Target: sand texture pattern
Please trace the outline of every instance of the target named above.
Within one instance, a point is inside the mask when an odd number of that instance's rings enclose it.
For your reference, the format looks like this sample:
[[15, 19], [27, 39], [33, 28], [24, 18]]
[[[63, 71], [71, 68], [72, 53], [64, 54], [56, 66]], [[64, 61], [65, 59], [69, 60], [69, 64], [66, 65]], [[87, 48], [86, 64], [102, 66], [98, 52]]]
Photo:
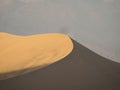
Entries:
[[[5, 79], [13, 77], [24, 74], [25, 73], [30, 72], [34, 70], [39, 69], [60, 60], [66, 56], [71, 52], [73, 48], [73, 44], [69, 36], [63, 34], [53, 33], [45, 34], [41, 34], [26, 36], [22, 36], [14, 35], [6, 33], [1, 32], [0, 35], [0, 75], [1, 73], [0, 79]], [[11, 74], [6, 74], [11, 72], [15, 72]], [[35, 68], [33, 69], [28, 69], [30, 68]], [[20, 71], [21, 71], [22, 69], [22, 72], [17, 72]]]

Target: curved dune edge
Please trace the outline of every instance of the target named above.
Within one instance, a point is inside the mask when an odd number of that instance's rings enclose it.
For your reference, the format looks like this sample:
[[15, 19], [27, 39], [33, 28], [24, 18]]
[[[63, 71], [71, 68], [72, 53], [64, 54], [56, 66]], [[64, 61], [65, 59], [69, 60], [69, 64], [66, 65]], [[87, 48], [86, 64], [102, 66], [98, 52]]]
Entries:
[[[49, 65], [60, 60], [65, 57], [69, 54], [70, 54], [73, 49], [73, 45], [72, 41], [68, 36], [64, 34], [54, 33], [45, 34], [41, 34], [26, 36], [19, 36], [6, 33], [0, 32], [0, 80], [10, 78], [21, 75], [25, 73], [27, 73], [41, 68]], [[30, 68], [35, 68], [33, 69], [28, 69]], [[23, 69], [23, 72], [18, 72], [21, 71], [22, 71]], [[10, 73], [13, 72], [15, 73]]]

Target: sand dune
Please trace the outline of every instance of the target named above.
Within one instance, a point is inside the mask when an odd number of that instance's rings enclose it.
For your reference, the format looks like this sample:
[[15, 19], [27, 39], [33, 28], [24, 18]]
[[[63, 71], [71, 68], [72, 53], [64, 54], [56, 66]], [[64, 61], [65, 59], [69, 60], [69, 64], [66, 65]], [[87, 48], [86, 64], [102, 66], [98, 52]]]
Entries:
[[[120, 63], [117, 63], [110, 60], [102, 57], [91, 51], [73, 40], [74, 46], [73, 52], [68, 55], [68, 56], [61, 60], [44, 68], [24, 75], [9, 79], [3, 80], [0, 81], [0, 86], [1, 90], [15, 89], [20, 90], [27, 90], [25, 89], [32, 90], [120, 90]], [[35, 68], [30, 68], [33, 69]], [[10, 72], [13, 73], [15, 72]]]
[[[67, 35], [54, 33], [55, 34], [42, 34], [27, 36], [20, 36], [4, 33], [0, 33], [0, 75], [0, 79], [5, 79], [19, 75], [32, 71], [36, 69], [38, 69], [44, 67], [57, 61], [60, 60], [66, 56], [72, 51], [73, 47], [72, 41], [70, 39]], [[16, 72], [13, 74], [7, 74], [5, 73], [10, 73], [12, 72]], [[22, 70], [24, 70], [25, 71], [21, 72], [17, 72]], [[33, 68], [35, 69], [29, 69], [27, 68]], [[38, 68], [35, 68], [36, 66]], [[28, 70], [26, 70], [23, 69], [27, 69]]]

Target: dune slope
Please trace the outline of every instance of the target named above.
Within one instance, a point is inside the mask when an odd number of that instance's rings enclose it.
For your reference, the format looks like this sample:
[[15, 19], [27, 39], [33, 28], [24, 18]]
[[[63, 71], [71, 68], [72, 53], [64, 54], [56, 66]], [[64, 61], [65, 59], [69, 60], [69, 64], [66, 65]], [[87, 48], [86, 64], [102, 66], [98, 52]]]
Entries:
[[70, 54], [66, 57], [61, 60], [42, 69], [40, 69], [34, 72], [13, 78], [4, 80], [1, 80], [0, 83], [1, 90], [15, 89], [20, 90], [21, 90], [22, 87], [22, 90], [30, 89], [28, 90], [67, 90], [120, 90], [120, 63], [117, 63], [110, 60], [102, 57], [93, 52], [80, 44], [73, 40], [74, 48]]
[[[4, 33], [1, 32], [0, 35], [0, 79], [5, 79], [19, 75], [32, 71], [36, 69], [38, 69], [53, 63], [60, 60], [66, 56], [72, 51], [73, 47], [72, 41], [70, 39], [67, 35], [54, 33], [46, 34], [42, 34], [27, 36], [20, 36]], [[13, 74], [7, 74], [5, 73], [16, 72]], [[35, 69], [29, 69], [29, 71], [28, 68], [33, 68]], [[19, 72], [18, 74], [18, 71], [22, 71], [23, 72]], [[35, 68], [36, 66], [38, 68]]]

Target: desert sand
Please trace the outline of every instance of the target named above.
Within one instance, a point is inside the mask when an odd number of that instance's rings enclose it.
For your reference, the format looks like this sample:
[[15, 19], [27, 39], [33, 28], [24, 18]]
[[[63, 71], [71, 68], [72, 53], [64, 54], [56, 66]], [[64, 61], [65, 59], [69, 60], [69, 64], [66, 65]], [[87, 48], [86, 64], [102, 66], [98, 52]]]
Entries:
[[[14, 35], [6, 33], [1, 32], [0, 35], [0, 79], [5, 79], [13, 77], [24, 74], [25, 73], [30, 72], [34, 70], [39, 69], [60, 60], [66, 56], [72, 51], [73, 47], [73, 45], [71, 39], [67, 35], [55, 33], [45, 34], [40, 34], [28, 36], [22, 36]], [[28, 69], [30, 68], [35, 68], [33, 69]], [[12, 74], [6, 74], [9, 73], [10, 73]], [[18, 72], [21, 71], [23, 72]], [[15, 72], [13, 73], [10, 72]]]
[[22, 75], [17, 77], [4, 80], [0, 80], [0, 89], [3, 90], [15, 90], [13, 89], [22, 90], [20, 89], [24, 90], [28, 89], [29, 90], [120, 90], [120, 63], [117, 63], [105, 58], [98, 55], [82, 45], [73, 40], [74, 48], [70, 54], [61, 60], [46, 67], [27, 74]]

